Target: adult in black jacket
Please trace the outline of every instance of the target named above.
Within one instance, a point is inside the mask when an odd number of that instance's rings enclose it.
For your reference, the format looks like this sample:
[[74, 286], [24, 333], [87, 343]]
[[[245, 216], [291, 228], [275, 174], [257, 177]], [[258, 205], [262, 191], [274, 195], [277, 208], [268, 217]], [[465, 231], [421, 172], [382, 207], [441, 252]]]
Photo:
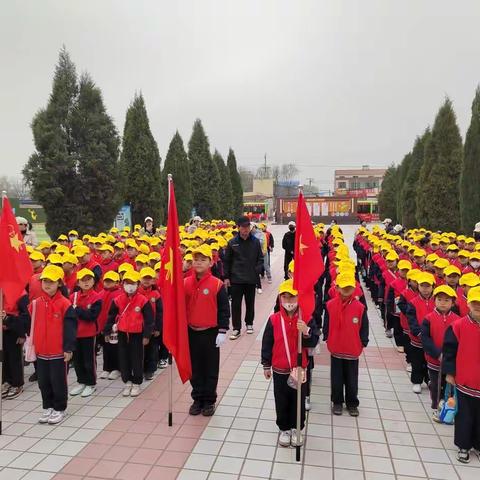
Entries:
[[224, 268], [225, 286], [230, 288], [230, 292], [232, 300], [232, 321], [233, 331], [230, 337], [233, 340], [239, 337], [241, 332], [241, 311], [242, 299], [245, 298], [246, 309], [245, 316], [245, 322], [248, 333], [253, 333], [253, 327], [256, 283], [258, 276], [261, 272], [263, 267], [263, 254], [259, 240], [250, 233], [250, 220], [246, 217], [241, 217], [237, 223], [239, 230], [239, 234], [229, 241], [225, 252], [224, 263]]
[[284, 262], [284, 271], [285, 279], [288, 280], [288, 268], [289, 264], [294, 257], [295, 241], [295, 234], [296, 226], [295, 222], [291, 221], [288, 225], [289, 230], [285, 234], [282, 241], [282, 247], [285, 251]]

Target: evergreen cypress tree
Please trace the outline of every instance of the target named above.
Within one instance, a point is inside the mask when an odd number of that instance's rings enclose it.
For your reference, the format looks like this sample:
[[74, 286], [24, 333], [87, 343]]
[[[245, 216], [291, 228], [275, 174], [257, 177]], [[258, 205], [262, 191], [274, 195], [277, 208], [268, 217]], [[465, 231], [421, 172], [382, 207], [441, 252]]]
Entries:
[[235, 156], [234, 152], [230, 147], [227, 159], [227, 167], [229, 171], [231, 182], [232, 188], [233, 210], [233, 218], [236, 220], [243, 212], [243, 191], [241, 179], [238, 170]]
[[122, 191], [123, 201], [131, 204], [132, 218], [133, 223], [143, 224], [145, 216], [151, 216], [156, 225], [160, 224], [164, 216], [164, 197], [161, 176], [161, 160], [157, 144], [151, 132], [145, 102], [142, 94], [136, 94], [131, 104], [127, 110], [123, 136], [122, 151], [120, 162], [122, 179]]
[[430, 138], [426, 145], [424, 162], [420, 175], [417, 192], [417, 218], [419, 225], [433, 230], [456, 231], [460, 228], [459, 185], [463, 154], [462, 141], [451, 101], [447, 98], [437, 114]]
[[167, 178], [168, 174], [172, 174], [174, 183], [179, 222], [184, 223], [190, 219], [193, 204], [192, 199], [191, 182], [189, 164], [187, 154], [185, 151], [183, 141], [178, 131], [177, 131], [171, 140], [164, 164], [162, 175], [165, 195], [165, 206], [168, 200]]
[[423, 164], [425, 145], [430, 135], [430, 131], [428, 128], [421, 137], [417, 137], [412, 152], [412, 159], [411, 164], [400, 192], [401, 212], [402, 212], [401, 223], [408, 228], [414, 228], [418, 227], [416, 216], [417, 207], [416, 200], [417, 187], [419, 179], [419, 175]]
[[220, 175], [210, 153], [210, 149], [208, 139], [203, 128], [201, 121], [197, 119], [194, 124], [192, 134], [188, 146], [188, 154], [192, 187], [193, 205], [197, 215], [205, 219], [219, 218], [219, 207], [220, 199], [219, 195], [220, 181]]
[[397, 182], [396, 215], [396, 219], [401, 223], [403, 223], [403, 205], [401, 195], [402, 189], [404, 185], [407, 176], [412, 163], [413, 157], [410, 151], [407, 155], [405, 155], [401, 163], [397, 169]]
[[233, 197], [232, 186], [229, 171], [220, 153], [216, 149], [212, 158], [216, 164], [220, 175], [221, 195], [219, 214], [219, 216], [223, 219], [229, 220], [233, 218]]
[[80, 215], [75, 225], [81, 232], [94, 234], [110, 228], [121, 204], [120, 192], [118, 191], [119, 179], [118, 167], [119, 163], [119, 138], [112, 120], [106, 112], [101, 93], [88, 74], [84, 74], [80, 79], [78, 100], [72, 116], [72, 134], [75, 144], [75, 149], [78, 160], [78, 177], [77, 188], [81, 203], [77, 205]]
[[49, 235], [53, 238], [73, 227], [78, 221], [78, 191], [76, 187], [76, 164], [74, 146], [71, 129], [71, 117], [74, 110], [78, 93], [78, 84], [75, 66], [64, 46], [59, 55], [59, 59], [55, 69], [52, 90], [47, 107], [38, 111], [31, 123], [35, 148], [35, 152], [31, 155], [23, 171], [26, 182], [31, 187], [32, 197], [43, 206], [47, 217], [46, 228]]
[[464, 158], [460, 181], [460, 197], [461, 225], [463, 232], [470, 235], [476, 222], [480, 221], [480, 122], [480, 87], [477, 87], [474, 99], [472, 105], [472, 113], [470, 126], [466, 134], [464, 150]]
[[389, 218], [395, 222], [397, 213], [396, 203], [397, 195], [397, 183], [398, 179], [397, 174], [397, 167], [391, 165], [386, 171], [382, 183], [382, 189], [378, 196], [378, 202], [379, 212], [382, 219]]

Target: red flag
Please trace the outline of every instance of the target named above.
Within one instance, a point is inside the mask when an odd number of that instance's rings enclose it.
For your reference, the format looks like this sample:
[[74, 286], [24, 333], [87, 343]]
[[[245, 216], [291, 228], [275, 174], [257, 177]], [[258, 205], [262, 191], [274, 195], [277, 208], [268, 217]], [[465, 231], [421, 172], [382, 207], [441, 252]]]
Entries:
[[310, 319], [315, 307], [315, 301], [314, 286], [320, 276], [324, 271], [324, 265], [319, 243], [317, 239], [312, 225], [311, 218], [306, 205], [303, 193], [300, 191], [298, 198], [296, 217], [296, 228], [294, 258], [295, 262], [293, 283], [294, 287], [298, 292], [298, 301], [301, 311], [303, 320], [307, 323]]
[[33, 273], [32, 267], [26, 247], [21, 235], [8, 198], [4, 196], [2, 214], [0, 220], [0, 257], [1, 261], [0, 276], [0, 287], [3, 291], [5, 299], [7, 305], [13, 305], [18, 299]]
[[191, 365], [187, 324], [182, 263], [179, 246], [180, 246], [178, 219], [173, 181], [169, 179], [169, 197], [167, 231], [166, 240], [162, 258], [161, 277], [163, 309], [163, 342], [176, 361], [179, 374], [183, 384], [191, 378]]

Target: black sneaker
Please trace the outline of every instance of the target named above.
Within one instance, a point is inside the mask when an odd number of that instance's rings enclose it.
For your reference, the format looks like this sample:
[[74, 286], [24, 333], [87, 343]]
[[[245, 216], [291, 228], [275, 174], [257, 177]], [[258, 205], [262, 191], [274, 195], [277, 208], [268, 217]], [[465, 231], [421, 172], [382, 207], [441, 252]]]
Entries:
[[457, 460], [462, 463], [469, 463], [470, 461], [470, 455], [468, 450], [464, 449], [459, 449], [459, 450], [457, 453]]
[[359, 411], [357, 407], [349, 407], [348, 410], [349, 415], [353, 417], [358, 417], [359, 415]]
[[153, 379], [154, 375], [154, 373], [152, 372], [147, 372], [149, 373], [145, 373], [144, 377], [146, 381], [149, 381]]
[[189, 414], [195, 416], [200, 414], [201, 412], [202, 414], [202, 405], [200, 402], [196, 401], [195, 400], [191, 406], [190, 406], [189, 410]]
[[343, 405], [341, 404], [334, 404], [332, 407], [332, 413], [335, 415], [342, 415], [343, 411]]
[[38, 379], [37, 373], [35, 372], [31, 375], [30, 376], [28, 380], [30, 381], [28, 382], [36, 382]]
[[201, 411], [202, 415], [207, 417], [213, 415], [215, 411], [215, 404], [208, 404], [204, 406]]

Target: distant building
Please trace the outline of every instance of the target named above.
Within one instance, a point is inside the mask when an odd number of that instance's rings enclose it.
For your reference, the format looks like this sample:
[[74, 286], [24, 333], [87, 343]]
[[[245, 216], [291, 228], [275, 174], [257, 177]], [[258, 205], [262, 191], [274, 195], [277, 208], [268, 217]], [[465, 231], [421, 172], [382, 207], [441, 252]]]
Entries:
[[371, 197], [377, 197], [379, 192], [380, 192], [382, 183], [386, 170], [382, 168], [374, 169], [370, 169], [368, 165], [364, 165], [359, 169], [349, 169], [335, 170], [334, 185], [335, 196], [342, 196], [366, 198]]

